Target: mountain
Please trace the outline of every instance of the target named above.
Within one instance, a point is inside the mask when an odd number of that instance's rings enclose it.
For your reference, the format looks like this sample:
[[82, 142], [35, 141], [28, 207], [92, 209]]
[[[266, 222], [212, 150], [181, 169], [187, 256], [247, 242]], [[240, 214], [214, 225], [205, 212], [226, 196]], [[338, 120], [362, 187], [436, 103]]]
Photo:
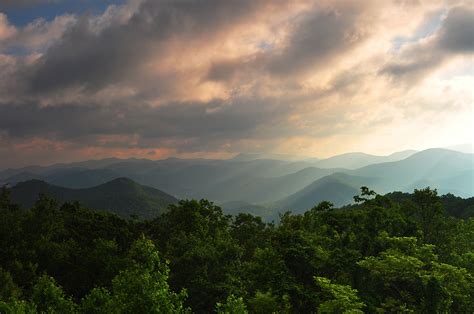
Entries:
[[8, 184], [8, 185], [12, 186], [24, 181], [33, 180], [40, 180], [51, 184], [69, 188], [84, 188], [91, 187], [105, 183], [122, 176], [109, 169], [88, 169], [71, 167], [73, 168], [65, 168], [49, 169], [46, 171], [42, 171], [41, 174], [29, 172], [21, 172], [0, 180], [0, 185]]
[[318, 179], [335, 172], [339, 169], [321, 169], [313, 167], [308, 167], [296, 172], [281, 176], [276, 177], [256, 176], [249, 175], [242, 177], [234, 177], [226, 181], [210, 186], [208, 191], [204, 193], [214, 199], [221, 199], [229, 201], [234, 201], [243, 200], [250, 203], [265, 203], [272, 202], [290, 195], [300, 190], [317, 179]]
[[255, 195], [254, 190], [251, 190], [251, 186], [255, 186], [254, 182], [262, 182], [262, 187], [266, 187], [266, 181], [273, 181], [270, 179], [291, 174], [308, 167], [309, 164], [305, 162], [293, 162], [273, 160], [262, 160], [261, 159], [248, 161], [208, 160], [201, 161], [175, 160], [171, 163], [166, 161], [158, 162], [147, 171], [128, 175], [135, 181], [164, 190], [184, 198], [206, 198], [221, 202], [240, 200], [251, 202], [254, 201], [247, 192], [250, 188], [251, 195]]
[[70, 188], [85, 188], [100, 185], [117, 178], [121, 177], [121, 175], [109, 169], [78, 169], [74, 168], [67, 171], [65, 170], [53, 174], [45, 178], [45, 181], [54, 185]]
[[43, 167], [37, 166], [27, 166], [29, 167], [24, 167], [16, 169], [8, 169], [0, 171], [0, 179], [3, 183], [7, 178], [12, 177], [19, 174], [35, 174], [40, 172]]
[[319, 161], [314, 165], [320, 168], [336, 168], [355, 169], [366, 166], [371, 164], [387, 162], [395, 161], [404, 159], [414, 154], [417, 151], [411, 150], [407, 150], [405, 151], [397, 152], [387, 156], [377, 156], [359, 152], [349, 153], [338, 155], [325, 159]]
[[474, 193], [474, 155], [445, 149], [428, 149], [414, 154], [402, 160], [369, 165], [355, 170], [348, 170], [332, 174], [319, 179], [297, 192], [272, 204], [271, 207], [279, 211], [288, 210], [299, 212], [309, 209], [321, 201], [326, 200], [340, 206], [351, 203], [353, 196], [359, 194], [360, 186], [367, 186], [381, 194], [393, 191], [411, 192], [415, 189], [424, 188], [428, 186], [438, 189], [440, 194], [452, 193], [464, 197], [472, 197]]
[[19, 183], [11, 188], [12, 200], [25, 208], [30, 208], [38, 198], [40, 193], [53, 197], [62, 202], [80, 201], [85, 206], [100, 210], [112, 212], [126, 218], [135, 215], [142, 219], [155, 217], [164, 212], [169, 204], [176, 203], [178, 200], [172, 196], [161, 191], [150, 187], [141, 185], [127, 178], [118, 178], [108, 182], [94, 187], [81, 189], [70, 189], [49, 184], [43, 181], [36, 180], [32, 180]]
[[251, 214], [255, 216], [266, 217], [270, 216], [272, 213], [270, 209], [264, 206], [252, 204], [242, 201], [235, 201], [233, 202], [229, 202], [220, 204], [220, 206], [226, 214], [236, 215], [240, 213], [247, 213]]
[[[358, 189], [362, 184], [382, 194], [394, 191], [412, 192], [416, 188], [430, 187], [437, 188], [440, 194], [451, 193], [464, 197], [474, 197], [474, 155], [445, 149], [429, 149], [421, 152], [409, 151], [398, 152], [387, 156], [377, 156], [360, 153], [349, 153], [322, 160], [307, 159], [297, 160], [262, 159], [266, 154], [244, 154], [228, 160], [208, 159], [187, 159], [171, 158], [160, 160], [134, 159], [106, 159], [55, 165], [47, 167], [28, 167], [3, 171], [0, 175], [0, 185], [7, 182], [11, 185], [30, 179], [42, 180], [52, 185], [75, 189], [84, 189], [100, 185], [120, 177], [127, 177], [139, 184], [149, 186], [180, 198], [205, 198], [219, 203], [242, 202], [256, 206], [267, 206], [301, 191], [324, 177], [337, 173], [345, 173], [349, 185]], [[339, 198], [331, 198], [333, 194], [329, 193], [327, 199], [334, 202]], [[352, 201], [352, 195], [345, 200]], [[339, 180], [338, 184], [346, 182]]]
[[375, 178], [371, 178], [352, 176], [342, 173], [335, 173], [317, 180], [312, 183], [303, 189], [291, 195], [272, 204], [271, 207], [281, 212], [283, 211], [290, 210], [294, 213], [300, 213], [310, 209], [322, 201], [330, 201], [337, 207], [351, 203], [354, 196], [359, 194], [359, 190], [361, 186], [371, 186], [379, 180]]
[[453, 150], [465, 153], [474, 153], [474, 143], [463, 143], [465, 144], [460, 144], [447, 147], [444, 148], [448, 149]]
[[[241, 153], [228, 160], [237, 161], [250, 161], [260, 159], [274, 160], [289, 161], [307, 160], [308, 158], [307, 157], [297, 156], [285, 154], [280, 154], [260, 153]], [[313, 160], [319, 160], [316, 158], [310, 158]]]
[[45, 177], [39, 174], [32, 173], [32, 172], [25, 171], [23, 172], [19, 172], [0, 180], [0, 185], [7, 185], [12, 186], [20, 182], [31, 180], [40, 180], [45, 181]]
[[378, 193], [385, 193], [396, 190], [410, 192], [415, 188], [425, 187], [428, 185], [445, 193], [449, 192], [460, 193], [464, 196], [470, 196], [474, 195], [473, 183], [474, 179], [472, 175], [474, 168], [474, 155], [445, 149], [430, 149], [419, 152], [403, 160], [394, 162], [375, 164], [371, 165], [349, 172], [348, 174], [365, 177], [376, 177], [380, 179], [376, 188]]
[[474, 169], [464, 171], [458, 174], [448, 178], [440, 180], [440, 192], [443, 194], [448, 193], [452, 193], [458, 196], [463, 197], [472, 197], [474, 189]]

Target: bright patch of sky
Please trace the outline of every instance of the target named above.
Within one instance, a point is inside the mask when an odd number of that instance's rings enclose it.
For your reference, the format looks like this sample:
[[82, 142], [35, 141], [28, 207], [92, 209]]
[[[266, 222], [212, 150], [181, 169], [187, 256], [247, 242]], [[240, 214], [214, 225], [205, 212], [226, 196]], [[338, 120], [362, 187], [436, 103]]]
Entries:
[[266, 41], [261, 41], [258, 43], [258, 47], [263, 50], [269, 50], [273, 48], [274, 46], [274, 44], [270, 42]]
[[106, 10], [109, 5], [116, 4], [122, 4], [126, 2], [125, 0], [60, 0], [43, 3], [31, 4], [16, 4], [12, 1], [6, 4], [0, 2], [0, 11], [7, 15], [10, 23], [18, 27], [26, 25], [35, 20], [40, 18], [49, 21], [53, 20], [57, 16], [68, 14], [77, 14], [75, 15], [90, 14], [95, 15], [100, 14]]
[[419, 41], [420, 39], [428, 37], [433, 34], [439, 29], [442, 24], [444, 18], [445, 18], [447, 11], [445, 10], [439, 10], [435, 12], [423, 23], [419, 27], [412, 36], [399, 36], [395, 37], [392, 41], [393, 49], [394, 51], [398, 51], [402, 46], [408, 43], [413, 43]]

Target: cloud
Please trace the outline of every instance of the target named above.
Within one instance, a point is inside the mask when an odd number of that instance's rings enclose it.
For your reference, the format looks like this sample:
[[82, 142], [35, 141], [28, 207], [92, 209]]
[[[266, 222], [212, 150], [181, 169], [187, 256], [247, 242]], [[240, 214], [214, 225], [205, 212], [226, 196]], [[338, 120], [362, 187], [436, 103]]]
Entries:
[[456, 7], [451, 10], [445, 20], [442, 28], [436, 42], [436, 46], [445, 51], [452, 53], [470, 53], [474, 52], [474, 10], [470, 7]]
[[[375, 137], [382, 148], [389, 146], [375, 135], [399, 124], [408, 125], [403, 134], [408, 134], [419, 117], [427, 118], [433, 107], [446, 114], [456, 107], [461, 115], [466, 113], [466, 106], [457, 99], [470, 90], [460, 72], [472, 52], [472, 29], [473, 11], [460, 2], [449, 6], [441, 1], [297, 1], [245, 0], [241, 1], [133, 0], [121, 5], [111, 5], [101, 14], [63, 15], [49, 21], [38, 19], [23, 27], [10, 25], [6, 15], [0, 15], [0, 142], [16, 152], [25, 151], [34, 161], [35, 149], [44, 161], [50, 160], [41, 143], [70, 158], [89, 154], [131, 156], [135, 154], [146, 157], [151, 151], [157, 158], [175, 153], [182, 156], [230, 153], [240, 151], [257, 150], [308, 155], [322, 153], [329, 154], [378, 146], [369, 140]], [[428, 27], [433, 32], [418, 31], [436, 15], [441, 24]], [[443, 91], [445, 101], [438, 105], [439, 91]], [[400, 42], [394, 50], [395, 38], [410, 38]]]
[[[36, 52], [44, 52], [51, 45], [61, 38], [65, 31], [77, 21], [73, 15], [61, 15], [49, 22], [43, 19], [36, 19], [22, 28], [16, 28], [15, 26], [6, 24], [9, 29], [4, 36], [0, 35], [0, 39], [3, 37], [3, 39], [0, 43], [0, 52], [8, 52], [10, 50], [20, 49], [22, 51], [30, 54]], [[2, 23], [2, 18], [0, 14], [0, 26]]]
[[0, 124], [3, 130], [9, 137], [26, 138], [41, 134], [51, 139], [64, 140], [73, 140], [83, 137], [90, 138], [96, 136], [120, 134], [136, 134], [142, 139], [150, 142], [155, 141], [151, 147], [158, 147], [162, 141], [174, 138], [180, 140], [194, 137], [199, 139], [201, 146], [211, 142], [215, 139], [245, 138], [251, 136], [258, 136], [259, 129], [274, 128], [286, 115], [290, 109], [274, 101], [268, 102], [264, 100], [251, 99], [253, 100], [236, 100], [231, 104], [215, 101], [208, 103], [171, 103], [164, 106], [156, 107], [145, 105], [130, 106], [126, 104], [119, 104], [109, 107], [95, 105], [71, 104], [60, 106], [43, 107], [33, 104], [9, 105], [1, 104], [0, 109]]
[[250, 75], [254, 75], [256, 70], [277, 79], [288, 78], [295, 75], [300, 76], [315, 72], [319, 69], [324, 68], [329, 63], [337, 62], [341, 55], [348, 54], [357, 46], [363, 43], [368, 38], [370, 26], [363, 10], [371, 8], [369, 2], [365, 5], [356, 5], [350, 2], [335, 2], [329, 5], [315, 4], [278, 26], [281, 30], [273, 32], [275, 36], [281, 38], [269, 43], [264, 42], [263, 48], [251, 55], [245, 55], [240, 58], [225, 59], [212, 64], [207, 75], [207, 79], [215, 81], [227, 81], [232, 80], [239, 76], [245, 79]]
[[281, 50], [270, 55], [266, 68], [273, 74], [284, 76], [306, 71], [314, 70], [314, 67], [323, 65], [344, 53], [350, 51], [353, 46], [360, 43], [366, 36], [365, 30], [358, 23], [362, 12], [360, 7], [350, 6], [341, 6], [334, 8], [321, 8], [317, 7], [311, 11], [301, 16], [292, 27], [291, 33]]
[[0, 40], [4, 41], [3, 40], [7, 39], [15, 34], [16, 30], [16, 28], [12, 25], [9, 24], [7, 16], [3, 13], [0, 12]]
[[400, 55], [382, 69], [381, 73], [390, 75], [399, 79], [404, 78], [403, 82], [410, 84], [414, 81], [422, 78], [432, 71], [433, 71], [455, 56], [472, 54], [474, 51], [474, 11], [469, 7], [453, 7], [447, 14], [439, 30], [429, 38], [423, 39], [415, 43], [410, 45], [405, 49], [401, 51]]
[[[118, 19], [119, 14], [111, 15], [105, 28], [97, 28], [96, 19], [82, 18], [64, 34], [60, 41], [53, 45], [35, 65], [25, 70], [25, 77], [21, 78], [26, 84], [25, 88], [32, 93], [50, 93], [70, 88], [81, 88], [88, 92], [93, 92], [114, 84], [133, 81], [143, 74], [150, 65], [158, 67], [177, 49], [196, 49], [204, 41], [212, 41], [246, 19], [256, 18], [260, 9], [273, 6], [271, 1], [252, 1], [205, 1], [145, 1], [138, 6], [137, 11], [128, 16], [128, 20]], [[122, 10], [130, 10], [127, 5]], [[169, 88], [164, 83], [163, 89]], [[155, 84], [160, 85], [159, 79]]]

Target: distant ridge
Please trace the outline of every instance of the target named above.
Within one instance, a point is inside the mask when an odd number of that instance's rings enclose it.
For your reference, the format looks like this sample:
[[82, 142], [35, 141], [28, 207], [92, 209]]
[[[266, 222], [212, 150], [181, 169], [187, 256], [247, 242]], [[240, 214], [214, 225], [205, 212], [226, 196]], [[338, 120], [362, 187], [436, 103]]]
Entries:
[[471, 197], [474, 193], [474, 155], [441, 148], [435, 148], [418, 152], [402, 160], [373, 164], [354, 170], [335, 173], [316, 180], [296, 193], [272, 203], [271, 207], [275, 210], [281, 211], [290, 210], [297, 213], [307, 210], [318, 203], [324, 200], [330, 201], [337, 206], [347, 205], [352, 202], [352, 197], [358, 194], [360, 186], [367, 186], [379, 193], [383, 194], [394, 191], [411, 192], [415, 189], [425, 188], [429, 186], [438, 190], [440, 194], [452, 193], [462, 197]]
[[112, 212], [126, 218], [130, 218], [131, 215], [135, 215], [142, 219], [153, 218], [164, 212], [169, 204], [176, 203], [178, 200], [174, 197], [157, 189], [141, 185], [128, 178], [118, 178], [108, 182], [94, 187], [81, 189], [71, 189], [57, 186], [38, 180], [31, 180], [19, 183], [11, 188], [13, 201], [19, 204], [24, 208], [30, 208], [38, 198], [40, 193], [54, 198], [62, 202], [80, 201], [85, 206], [104, 211]]
[[[250, 212], [262, 211], [262, 206], [273, 209], [272, 205], [296, 194], [307, 188], [324, 177], [330, 176], [322, 181], [314, 193], [303, 197], [309, 201], [327, 200], [339, 205], [344, 205], [351, 200], [361, 186], [367, 186], [381, 194], [394, 191], [411, 192], [416, 188], [435, 187], [440, 194], [452, 193], [462, 197], [474, 197], [474, 155], [446, 149], [436, 148], [418, 152], [412, 151], [399, 152], [386, 156], [377, 156], [361, 153], [349, 153], [322, 160], [292, 160], [260, 159], [260, 155], [243, 156], [245, 160], [231, 159], [189, 159], [171, 158], [158, 160], [136, 159], [111, 159], [59, 165], [52, 167], [30, 167], [14, 170], [9, 170], [0, 175], [0, 185], [7, 183], [12, 186], [19, 182], [34, 179], [44, 181], [53, 186], [74, 189], [94, 188], [117, 178], [126, 177], [142, 185], [152, 187], [180, 198], [208, 199], [220, 204], [226, 204], [225, 208], [229, 213], [243, 208]], [[338, 185], [341, 191], [348, 191], [343, 195], [333, 193]], [[325, 168], [330, 165], [341, 165], [337, 168]], [[371, 164], [355, 169], [350, 169], [367, 163]], [[324, 185], [332, 185], [331, 189]], [[297, 205], [305, 202], [296, 202]]]
[[342, 173], [335, 173], [317, 180], [301, 190], [289, 196], [274, 203], [271, 207], [281, 212], [284, 211], [289, 210], [295, 213], [301, 213], [316, 205], [322, 201], [330, 201], [337, 207], [349, 204], [353, 201], [353, 196], [358, 195], [360, 187], [366, 185], [370, 186], [378, 180], [374, 178], [368, 178], [353, 176]]
[[[237, 161], [249, 161], [261, 159], [274, 160], [287, 161], [291, 161], [306, 160], [309, 158], [307, 157], [297, 156], [286, 154], [280, 154], [260, 153], [240, 153], [228, 160]], [[313, 160], [318, 160], [318, 158], [310, 158]]]
[[[395, 162], [374, 164], [355, 170], [350, 173], [358, 176], [383, 178], [379, 187], [379, 192], [385, 193], [396, 190], [408, 192], [415, 188], [427, 187], [428, 183], [431, 187], [436, 188], [442, 193], [453, 192], [458, 192], [459, 196], [468, 197], [472, 196], [474, 193], [472, 186], [474, 179], [471, 175], [474, 168], [474, 155], [446, 149], [438, 148], [434, 148], [419, 152], [405, 159]], [[457, 183], [456, 191], [451, 190], [452, 180], [456, 177], [465, 180]]]
[[404, 151], [398, 152], [385, 156], [380, 156], [368, 154], [360, 152], [355, 152], [338, 155], [325, 159], [320, 160], [314, 165], [320, 168], [336, 168], [355, 169], [363, 167], [372, 164], [396, 161], [404, 159], [418, 152], [414, 150], [406, 150]]

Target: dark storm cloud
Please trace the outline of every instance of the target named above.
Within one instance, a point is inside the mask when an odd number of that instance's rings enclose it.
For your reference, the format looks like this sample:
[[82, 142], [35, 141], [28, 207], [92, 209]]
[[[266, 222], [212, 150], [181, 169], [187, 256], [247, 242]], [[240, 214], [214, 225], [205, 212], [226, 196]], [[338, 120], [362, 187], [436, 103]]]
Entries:
[[425, 73], [438, 65], [440, 61], [438, 56], [428, 55], [425, 60], [421, 60], [421, 58], [417, 60], [405, 62], [398, 62], [390, 64], [383, 69], [382, 73], [390, 75], [396, 77], [408, 77], [417, 78], [422, 77]]
[[194, 1], [190, 0], [172, 1], [145, 1], [126, 23], [112, 23], [103, 29], [98, 31], [88, 18], [84, 18], [68, 31], [58, 43], [52, 46], [35, 66], [26, 70], [25, 78], [28, 91], [36, 93], [45, 93], [70, 87], [80, 87], [90, 91], [95, 91], [112, 84], [132, 79], [150, 58], [160, 58], [160, 54], [169, 53], [166, 42], [175, 39], [191, 43], [186, 49], [193, 49], [192, 44], [200, 38], [206, 40], [208, 36], [220, 33], [231, 27], [241, 19], [256, 13], [258, 9], [270, 2], [249, 0], [241, 1]]
[[358, 27], [356, 23], [361, 12], [350, 6], [345, 7], [341, 6], [336, 9], [325, 9], [321, 10], [318, 8], [300, 18], [292, 31], [288, 41], [282, 50], [269, 56], [267, 68], [271, 73], [279, 75], [286, 75], [313, 69], [315, 65], [321, 65], [333, 58], [350, 50], [355, 44], [359, 44], [362, 40], [364, 35]]
[[246, 99], [224, 104], [220, 101], [216, 101], [208, 103], [174, 103], [159, 107], [154, 107], [143, 105], [130, 106], [117, 104], [113, 106], [81, 105], [69, 105], [46, 107], [41, 107], [34, 104], [8, 105], [4, 104], [0, 105], [0, 131], [5, 133], [12, 138], [26, 138], [36, 136], [40, 136], [58, 140], [72, 140], [83, 137], [110, 135], [124, 135], [135, 134], [145, 141], [152, 140], [153, 145], [171, 139], [197, 138], [202, 145], [223, 139], [236, 139], [259, 135], [259, 129], [271, 128], [275, 133], [279, 133], [277, 125], [286, 117], [290, 108], [284, 105], [273, 102], [269, 103], [265, 100], [250, 100]]
[[450, 11], [445, 21], [438, 40], [437, 45], [439, 48], [452, 53], [465, 53], [474, 52], [474, 10], [465, 8], [455, 8]]
[[416, 80], [423, 78], [426, 74], [435, 69], [452, 56], [462, 54], [474, 53], [474, 10], [466, 7], [457, 7], [449, 11], [441, 27], [433, 37], [429, 41], [417, 44], [407, 50], [403, 54], [402, 60], [390, 63], [382, 69], [381, 73], [400, 78], [404, 77], [404, 83], [411, 83]]

